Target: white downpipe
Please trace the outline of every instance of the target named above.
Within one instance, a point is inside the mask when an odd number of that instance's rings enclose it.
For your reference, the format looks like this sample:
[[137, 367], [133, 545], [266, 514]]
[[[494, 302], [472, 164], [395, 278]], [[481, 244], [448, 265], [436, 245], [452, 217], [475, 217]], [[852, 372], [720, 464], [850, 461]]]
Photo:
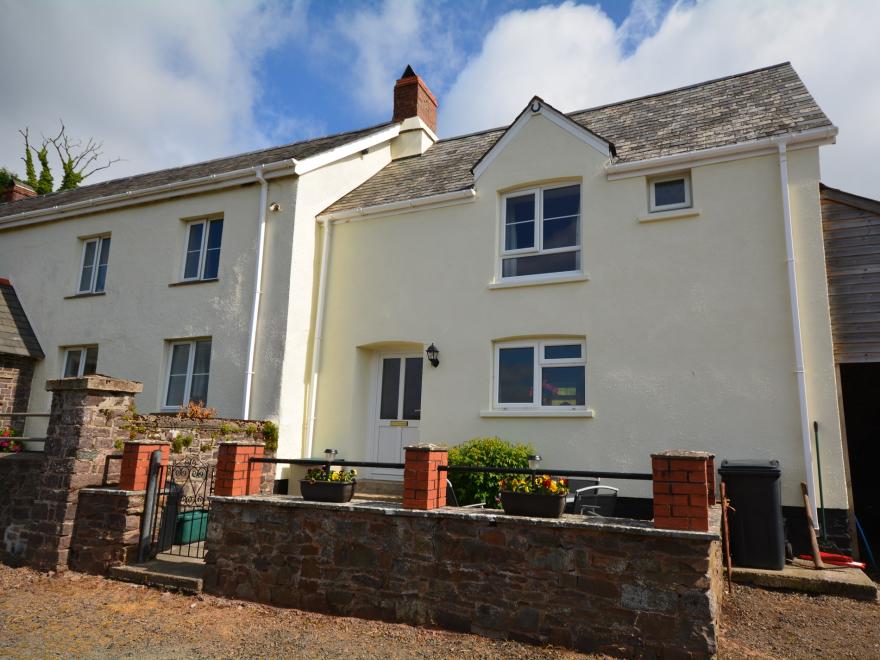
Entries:
[[249, 334], [247, 362], [243, 398], [243, 406], [242, 419], [249, 419], [254, 368], [256, 336], [262, 291], [263, 258], [266, 228], [266, 211], [268, 191], [268, 183], [263, 176], [263, 166], [255, 169], [255, 176], [261, 187], [259, 199], [258, 228], [256, 261], [254, 291]]
[[331, 242], [333, 223], [329, 221], [322, 222], [323, 232], [321, 265], [319, 278], [315, 330], [312, 349], [312, 371], [309, 390], [309, 397], [306, 450], [305, 458], [311, 458], [313, 450], [316, 418], [317, 390], [321, 357], [323, 327], [326, 292], [326, 286]]
[[793, 233], [789, 191], [789, 183], [786, 142], [780, 141], [778, 145], [780, 173], [786, 244], [786, 252], [795, 352], [795, 372], [797, 377], [804, 459], [807, 485], [815, 528], [818, 529], [818, 518], [813, 470], [813, 456], [811, 434], [811, 428], [808, 411], [806, 381], [803, 354], [803, 343], [801, 329], [793, 240]]

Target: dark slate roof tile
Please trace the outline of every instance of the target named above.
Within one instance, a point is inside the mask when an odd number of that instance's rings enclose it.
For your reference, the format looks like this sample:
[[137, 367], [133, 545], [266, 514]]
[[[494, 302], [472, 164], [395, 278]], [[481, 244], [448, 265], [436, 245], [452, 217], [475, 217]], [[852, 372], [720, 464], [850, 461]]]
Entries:
[[[589, 130], [612, 142], [616, 149], [615, 163], [636, 161], [745, 142], [787, 133], [831, 126], [831, 122], [817, 105], [790, 64], [782, 64], [639, 98], [571, 113], [569, 117]], [[456, 191], [473, 186], [472, 168], [506, 130], [501, 128], [439, 141], [421, 156], [394, 162], [328, 208], [325, 214]]]
[[0, 354], [30, 357], [40, 359], [44, 357], [43, 352], [12, 285], [7, 279], [0, 278]]
[[133, 191], [137, 191], [172, 183], [186, 181], [294, 158], [300, 160], [325, 152], [384, 129], [392, 124], [387, 123], [380, 125], [358, 130], [212, 160], [103, 182], [78, 188], [25, 199], [0, 205], [0, 218], [24, 212], [43, 209]]

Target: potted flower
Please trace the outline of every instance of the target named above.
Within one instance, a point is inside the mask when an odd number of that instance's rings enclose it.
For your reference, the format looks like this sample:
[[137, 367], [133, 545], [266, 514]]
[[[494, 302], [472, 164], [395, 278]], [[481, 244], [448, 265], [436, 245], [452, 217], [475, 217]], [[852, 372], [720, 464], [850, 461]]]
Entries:
[[302, 496], [305, 500], [326, 502], [345, 503], [352, 499], [355, 488], [357, 473], [357, 469], [344, 469], [327, 471], [326, 467], [319, 467], [308, 470], [305, 479], [300, 480], [301, 492]]
[[22, 443], [14, 438], [15, 432], [12, 428], [5, 428], [0, 430], [0, 453], [18, 453], [24, 450]]
[[500, 500], [505, 513], [512, 515], [554, 518], [560, 517], [565, 507], [565, 497], [569, 490], [567, 479], [554, 479], [547, 475], [528, 475], [504, 478], [499, 482], [500, 492]]

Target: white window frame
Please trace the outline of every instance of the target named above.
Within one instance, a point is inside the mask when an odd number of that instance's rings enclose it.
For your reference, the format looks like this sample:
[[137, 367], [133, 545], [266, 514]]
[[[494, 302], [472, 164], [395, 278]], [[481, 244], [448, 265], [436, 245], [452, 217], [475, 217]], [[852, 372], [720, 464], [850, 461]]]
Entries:
[[[160, 407], [162, 411], [174, 411], [179, 410], [180, 405], [186, 406], [189, 402], [193, 377], [194, 365], [196, 350], [196, 343], [204, 341], [211, 341], [212, 357], [213, 355], [213, 337], [201, 337], [196, 339], [171, 341], [166, 342], [167, 350], [164, 385]], [[189, 349], [183, 403], [179, 405], [167, 405], [167, 398], [170, 385], [172, 362], [174, 347], [179, 345], [188, 345]], [[209, 369], [207, 373], [210, 380], [210, 362]], [[207, 406], [207, 400], [202, 403]]]
[[[105, 288], [99, 292], [95, 291], [99, 263], [104, 241], [111, 239], [111, 235], [106, 235], [98, 236], [82, 239], [82, 248], [80, 264], [76, 285], [76, 294], [86, 294], [103, 293], [106, 288], [106, 275], [105, 278]], [[80, 288], [84, 268], [86, 264], [85, 260], [88, 247], [91, 244], [96, 244], [94, 262], [88, 288], [84, 289]], [[108, 258], [107, 270], [109, 270], [109, 260]]]
[[[586, 402], [587, 398], [587, 366], [586, 343], [585, 339], [536, 339], [514, 341], [496, 342], [494, 346], [493, 382], [493, 410], [539, 410], [550, 411], [587, 410]], [[501, 350], [511, 348], [533, 348], [533, 399], [531, 403], [503, 403], [499, 401], [500, 377], [500, 354]], [[584, 380], [585, 404], [578, 406], [542, 406], [542, 381], [541, 368], [555, 366], [584, 366]], [[550, 346], [561, 346], [579, 345], [581, 349], [581, 358], [548, 359], [544, 357], [544, 348]]]
[[[651, 178], [648, 182], [649, 194], [649, 212], [658, 212], [692, 207], [691, 182], [691, 178], [689, 173], [679, 173], [672, 175], [667, 175], [660, 177]], [[678, 180], [683, 180], [685, 188], [685, 201], [681, 203], [658, 205], [655, 202], [656, 198], [655, 189], [655, 184]]]
[[[192, 282], [206, 280], [204, 273], [207, 250], [207, 244], [210, 225], [212, 222], [225, 220], [223, 217], [212, 217], [186, 222], [185, 230], [183, 256], [180, 272], [180, 281], [185, 282]], [[186, 268], [190, 233], [195, 225], [203, 225], [201, 244], [199, 250], [199, 262], [197, 275], [193, 277], [186, 277]], [[207, 279], [208, 282], [219, 278], [219, 271], [217, 276]], [[221, 253], [222, 251], [222, 239], [221, 241]]]
[[[88, 350], [95, 349], [98, 351], [98, 356], [96, 356], [96, 374], [97, 372], [97, 360], [100, 353], [98, 344], [92, 344], [90, 345], [62, 347], [63, 353], [61, 364], [60, 375], [62, 378], [69, 377], [74, 377], [81, 378], [85, 375], [84, 371], [86, 362], [86, 355]], [[80, 352], [80, 359], [78, 369], [78, 373], [74, 376], [66, 376], [66, 369], [68, 358], [68, 354], [72, 352]]]
[[[555, 279], [561, 276], [583, 273], [583, 250], [582, 229], [583, 201], [581, 181], [570, 181], [545, 186], [513, 190], [501, 195], [501, 222], [499, 252], [496, 281], [519, 281], [549, 279]], [[543, 197], [545, 191], [570, 187], [579, 187], [579, 205], [576, 226], [577, 243], [573, 246], [543, 249], [544, 202]], [[507, 203], [508, 198], [521, 197], [533, 193], [535, 200], [535, 246], [510, 250], [506, 249]], [[510, 257], [547, 255], [565, 252], [579, 252], [581, 257], [579, 269], [568, 271], [556, 271], [531, 275], [503, 276], [503, 260]]]

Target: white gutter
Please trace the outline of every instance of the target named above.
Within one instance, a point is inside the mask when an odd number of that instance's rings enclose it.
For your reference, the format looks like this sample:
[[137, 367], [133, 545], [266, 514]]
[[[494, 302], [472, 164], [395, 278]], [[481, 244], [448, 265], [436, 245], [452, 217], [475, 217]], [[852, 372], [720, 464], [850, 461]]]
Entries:
[[349, 221], [366, 216], [404, 212], [410, 209], [441, 205], [458, 201], [466, 201], [475, 198], [476, 193], [473, 188], [446, 193], [381, 204], [365, 207], [361, 207], [325, 214], [318, 216], [320, 222], [329, 222]]
[[316, 418], [317, 392], [321, 357], [327, 278], [333, 225], [332, 221], [320, 221], [323, 227], [323, 237], [321, 265], [319, 276], [315, 331], [313, 338], [312, 353], [312, 372], [310, 382], [309, 393], [306, 449], [305, 458], [311, 458], [313, 450]]
[[247, 363], [244, 388], [242, 419], [250, 419], [250, 409], [255, 356], [255, 346], [259, 312], [262, 293], [261, 289], [263, 268], [263, 261], [266, 227], [266, 213], [268, 190], [268, 183], [263, 175], [263, 167], [258, 167], [255, 172], [255, 177], [261, 186], [259, 198], [258, 225], [256, 260], [253, 300], [249, 333]]
[[606, 166], [607, 179], [612, 180], [661, 172], [686, 165], [691, 166], [701, 165], [744, 157], [776, 153], [779, 142], [784, 141], [790, 150], [833, 143], [838, 132], [838, 127], [830, 126], [745, 142], [636, 161], [612, 164]]
[[795, 372], [797, 378], [804, 460], [807, 486], [810, 499], [814, 527], [818, 530], [819, 517], [817, 513], [816, 496], [814, 482], [811, 431], [807, 402], [807, 390], [803, 354], [803, 342], [801, 329], [794, 249], [787, 160], [787, 141], [783, 139], [777, 142], [779, 158], [780, 180], [785, 232], [786, 253], [795, 354]]

